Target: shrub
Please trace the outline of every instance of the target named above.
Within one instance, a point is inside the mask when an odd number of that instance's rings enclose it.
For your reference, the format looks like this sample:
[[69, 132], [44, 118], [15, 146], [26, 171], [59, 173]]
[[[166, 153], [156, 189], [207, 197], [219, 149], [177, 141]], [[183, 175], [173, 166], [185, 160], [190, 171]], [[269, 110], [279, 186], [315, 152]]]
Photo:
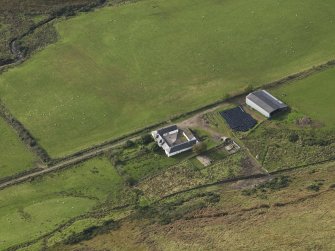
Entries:
[[220, 200], [220, 195], [216, 194], [212, 193], [214, 194], [210, 194], [206, 199], [207, 202], [213, 204], [218, 203]]
[[297, 133], [293, 132], [289, 134], [288, 139], [290, 142], [294, 143], [298, 141], [299, 139], [299, 135]]
[[138, 180], [131, 176], [127, 176], [125, 179], [126, 184], [130, 186], [133, 186], [137, 184], [138, 182]]
[[308, 138], [304, 139], [303, 144], [309, 146], [326, 146], [330, 144], [331, 142], [329, 140], [317, 138], [311, 137], [312, 138]]
[[142, 136], [141, 135], [140, 141], [143, 145], [147, 145], [152, 142], [153, 142], [153, 139], [151, 135], [147, 134], [146, 134]]
[[241, 191], [242, 195], [246, 196], [250, 196], [256, 193], [257, 193], [257, 189], [253, 188], [254, 189], [246, 189]]
[[148, 149], [152, 152], [157, 152], [161, 149], [160, 148], [156, 142], [152, 142], [148, 147]]
[[264, 189], [268, 188], [272, 190], [277, 190], [283, 188], [288, 187], [291, 181], [289, 176], [279, 176], [281, 177], [277, 177], [270, 181], [265, 183], [258, 186], [259, 189]]
[[114, 155], [112, 156], [111, 156], [110, 160], [113, 166], [116, 166], [122, 164], [122, 162], [119, 157], [118, 155]]
[[201, 142], [196, 144], [195, 144], [192, 149], [194, 153], [199, 154], [200, 154], [207, 150], [207, 144], [203, 142]]
[[245, 87], [244, 90], [245, 93], [249, 93], [253, 91], [254, 89], [255, 88], [251, 85], [249, 85]]
[[136, 145], [135, 144], [132, 140], [127, 140], [124, 145], [125, 148], [130, 148]]
[[313, 191], [318, 192], [320, 189], [320, 185], [315, 183], [313, 184], [308, 186], [307, 189]]

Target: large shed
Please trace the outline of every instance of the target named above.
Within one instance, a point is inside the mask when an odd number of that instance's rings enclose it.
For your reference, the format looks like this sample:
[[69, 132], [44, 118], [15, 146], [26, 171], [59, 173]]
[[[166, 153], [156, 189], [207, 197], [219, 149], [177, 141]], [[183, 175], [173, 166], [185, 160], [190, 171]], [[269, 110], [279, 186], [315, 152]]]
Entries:
[[246, 98], [246, 104], [248, 105], [262, 114], [267, 117], [270, 118], [275, 114], [281, 111], [286, 110], [288, 106], [278, 99], [273, 96], [268, 92], [264, 90], [259, 90], [249, 94]]

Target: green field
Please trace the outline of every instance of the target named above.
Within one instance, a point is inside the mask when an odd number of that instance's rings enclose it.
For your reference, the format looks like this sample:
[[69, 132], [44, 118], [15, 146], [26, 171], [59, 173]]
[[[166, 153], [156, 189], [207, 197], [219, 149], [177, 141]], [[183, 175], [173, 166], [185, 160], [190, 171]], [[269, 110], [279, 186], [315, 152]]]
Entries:
[[36, 159], [32, 152], [29, 151], [20, 140], [15, 133], [12, 128], [11, 129], [1, 117], [0, 119], [0, 178], [3, 178], [7, 176], [15, 175], [15, 174], [26, 170], [33, 167]]
[[274, 93], [278, 95], [284, 101], [288, 104], [294, 109], [299, 111], [303, 113], [326, 126], [326, 128], [335, 128], [335, 118], [334, 113], [335, 101], [334, 97], [335, 93], [335, 86], [334, 82], [335, 76], [335, 69], [330, 69], [314, 75], [305, 79], [295, 82], [283, 87], [277, 89]]
[[56, 27], [60, 35], [60, 40], [34, 56], [21, 66], [7, 72], [0, 77], [0, 95], [14, 115], [25, 125], [53, 157], [61, 156], [142, 127], [214, 101], [244, 88], [249, 84], [258, 85], [304, 69], [331, 59], [335, 51], [334, 37], [335, 19], [331, 10], [335, 7], [334, 1], [328, 0], [320, 2], [312, 1], [284, 0], [280, 1], [258, 0], [221, 1], [213, 0], [145, 0], [134, 3], [104, 8], [95, 12], [58, 22]]
[[123, 179], [118, 175], [116, 171], [106, 159], [93, 159], [73, 169], [60, 172], [41, 178], [37, 178], [32, 182], [19, 185], [0, 191], [0, 202], [1, 206], [0, 211], [0, 248], [1, 250], [14, 245], [35, 239], [53, 230], [63, 223], [74, 217], [81, 215], [93, 209], [93, 207], [105, 202], [112, 207], [119, 206], [131, 202], [133, 197], [131, 193], [124, 185]]

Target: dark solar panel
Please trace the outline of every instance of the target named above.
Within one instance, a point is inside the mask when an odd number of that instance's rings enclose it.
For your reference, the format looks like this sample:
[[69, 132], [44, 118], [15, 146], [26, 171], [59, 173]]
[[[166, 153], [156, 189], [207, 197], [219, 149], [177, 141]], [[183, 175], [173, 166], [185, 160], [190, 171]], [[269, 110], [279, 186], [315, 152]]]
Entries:
[[225, 119], [231, 129], [238, 131], [246, 132], [257, 124], [257, 120], [253, 119], [251, 115], [247, 113], [240, 107], [236, 107], [236, 108], [231, 109], [220, 112], [221, 116]]

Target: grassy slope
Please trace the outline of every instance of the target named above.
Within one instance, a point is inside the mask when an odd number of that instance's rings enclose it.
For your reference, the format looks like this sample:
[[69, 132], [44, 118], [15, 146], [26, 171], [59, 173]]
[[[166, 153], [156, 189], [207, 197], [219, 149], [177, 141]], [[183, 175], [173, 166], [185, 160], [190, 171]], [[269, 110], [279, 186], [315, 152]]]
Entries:
[[256, 85], [331, 59], [335, 53], [334, 36], [335, 22], [331, 11], [335, 3], [330, 0], [319, 2], [308, 0], [303, 2], [288, 0], [280, 1], [254, 0], [226, 1], [164, 0], [156, 1], [149, 0], [101, 10], [58, 23], [57, 28], [62, 38], [59, 42], [36, 55], [23, 65], [4, 74], [0, 79], [1, 98], [5, 100], [12, 111], [31, 131], [52, 156], [60, 156], [104, 140], [193, 108], [223, 97], [225, 93], [234, 91], [251, 83]]
[[11, 128], [6, 124], [4, 120], [0, 118], [0, 160], [1, 158], [0, 165], [0, 178], [13, 175], [17, 173], [31, 168], [36, 160], [33, 154], [25, 147]]
[[[220, 193], [221, 198], [220, 202], [202, 210], [194, 212], [191, 216], [199, 217], [203, 216], [205, 218], [186, 220], [181, 219], [168, 225], [151, 224], [144, 220], [139, 220], [131, 222], [123, 222], [122, 227], [115, 231], [99, 236], [75, 246], [61, 246], [58, 250], [97, 249], [102, 250], [112, 246], [117, 250], [234, 250], [332, 250], [334, 246], [334, 220], [335, 214], [333, 197], [335, 190], [329, 187], [335, 183], [334, 163], [317, 167], [313, 167], [313, 173], [309, 170], [301, 170], [290, 174], [292, 181], [288, 187], [276, 190], [268, 189], [264, 191], [259, 190], [257, 195], [244, 196], [238, 188], [241, 184], [228, 185], [210, 188], [216, 193]], [[321, 181], [320, 193], [306, 189], [309, 185], [314, 184], [314, 180]], [[171, 201], [178, 201], [182, 198], [192, 196], [191, 193], [168, 200]], [[269, 208], [252, 209], [261, 205], [268, 205]], [[228, 215], [218, 216], [214, 215], [225, 211]], [[278, 207], [276, 203], [283, 203]], [[206, 191], [201, 189], [198, 193]]]
[[335, 76], [335, 69], [329, 69], [325, 71], [317, 74], [306, 79], [301, 80], [288, 85], [283, 87], [276, 90], [275, 93], [279, 96], [293, 108], [309, 116], [313, 119], [318, 121], [324, 124], [328, 128], [335, 128], [335, 118], [334, 113], [335, 101], [334, 97], [335, 91], [335, 86], [334, 82]]
[[30, 183], [26, 183], [0, 191], [0, 202], [1, 206], [0, 211], [0, 234], [1, 238], [0, 247], [1, 250], [7, 247], [31, 240], [51, 231], [61, 224], [73, 217], [80, 215], [88, 211], [98, 204], [108, 200], [113, 205], [117, 206], [126, 202], [129, 194], [123, 185], [123, 180], [111, 166], [107, 160], [101, 159], [95, 159], [75, 168], [44, 177], [36, 180]]

